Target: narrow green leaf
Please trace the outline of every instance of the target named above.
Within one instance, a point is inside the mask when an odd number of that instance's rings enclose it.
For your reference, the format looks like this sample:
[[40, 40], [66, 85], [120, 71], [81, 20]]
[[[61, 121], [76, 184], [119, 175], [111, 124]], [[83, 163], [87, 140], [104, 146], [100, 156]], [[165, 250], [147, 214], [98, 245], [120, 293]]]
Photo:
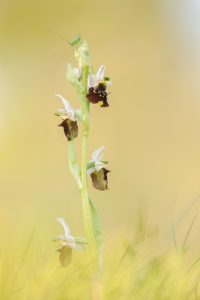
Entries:
[[92, 202], [90, 198], [89, 200], [91, 211], [93, 225], [93, 229], [96, 245], [98, 253], [99, 264], [100, 270], [102, 270], [102, 266], [103, 252], [103, 242], [104, 244], [103, 234], [100, 221], [96, 207], [93, 202]]
[[54, 112], [56, 113], [53, 115], [57, 116], [61, 116], [62, 114], [58, 112]]

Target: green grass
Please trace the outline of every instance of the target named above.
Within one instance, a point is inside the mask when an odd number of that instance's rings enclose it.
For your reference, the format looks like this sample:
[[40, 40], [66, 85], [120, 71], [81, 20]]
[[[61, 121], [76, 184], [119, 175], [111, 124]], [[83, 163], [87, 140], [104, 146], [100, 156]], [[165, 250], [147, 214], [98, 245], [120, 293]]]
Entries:
[[102, 280], [93, 275], [92, 265], [86, 251], [78, 251], [74, 252], [72, 264], [67, 268], [61, 268], [58, 261], [57, 244], [45, 239], [42, 240], [36, 233], [32, 233], [26, 236], [26, 240], [19, 242], [18, 238], [9, 239], [4, 236], [0, 254], [0, 300], [7, 300], [80, 300], [100, 299], [111, 300], [133, 299], [140, 300], [191, 300], [200, 299], [199, 283], [200, 269], [200, 264], [199, 260], [196, 256], [189, 262], [186, 258], [185, 251], [176, 251], [175, 247], [167, 252], [158, 254], [156, 247], [150, 246], [151, 242], [155, 237], [145, 235], [144, 229], [141, 226], [136, 229], [135, 236], [130, 240], [120, 237], [118, 241], [110, 241], [105, 245], [104, 272]]

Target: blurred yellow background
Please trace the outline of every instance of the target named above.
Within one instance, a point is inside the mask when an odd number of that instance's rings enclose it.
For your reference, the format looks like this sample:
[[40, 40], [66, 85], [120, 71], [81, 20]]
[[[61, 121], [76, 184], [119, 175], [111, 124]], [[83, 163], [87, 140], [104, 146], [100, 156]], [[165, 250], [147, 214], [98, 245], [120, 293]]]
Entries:
[[[126, 232], [131, 239], [137, 221], [141, 214], [151, 229], [157, 228], [161, 244], [174, 244], [171, 232], [171, 222], [175, 225], [178, 242], [181, 242], [193, 217], [198, 214], [200, 195], [200, 93], [199, 81], [200, 69], [200, 4], [194, 0], [113, 0], [109, 1], [43, 0], [28, 1], [22, 0], [1, 0], [0, 9], [0, 159], [1, 166], [0, 171], [1, 188], [0, 193], [0, 226], [5, 226], [8, 236], [36, 230], [44, 240], [51, 240], [60, 230], [55, 220], [57, 216], [63, 216], [71, 225], [73, 232], [79, 233], [83, 231], [79, 193], [68, 169], [67, 154], [67, 143], [61, 129], [57, 127], [59, 120], [53, 113], [62, 106], [54, 95], [59, 92], [72, 102], [74, 106], [78, 105], [73, 88], [66, 80], [66, 64], [70, 62], [75, 65], [72, 49], [65, 43], [79, 33], [89, 42], [92, 66], [96, 69], [102, 64], [106, 65], [107, 75], [111, 77], [113, 83], [109, 98], [110, 108], [103, 109], [93, 105], [91, 111], [90, 156], [94, 149], [102, 145], [106, 145], [105, 159], [110, 161], [109, 167], [112, 171], [109, 175], [109, 192], [95, 191], [90, 184], [90, 193], [98, 208], [104, 229], [108, 237]], [[199, 241], [198, 217], [190, 241], [191, 246]], [[79, 140], [77, 150], [81, 147]]]

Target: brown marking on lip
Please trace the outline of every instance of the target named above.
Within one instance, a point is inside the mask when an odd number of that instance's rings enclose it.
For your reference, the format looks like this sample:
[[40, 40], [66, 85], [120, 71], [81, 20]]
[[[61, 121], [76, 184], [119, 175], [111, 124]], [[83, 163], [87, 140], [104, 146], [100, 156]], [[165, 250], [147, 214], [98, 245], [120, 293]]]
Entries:
[[77, 121], [73, 121], [69, 119], [66, 119], [62, 121], [63, 122], [58, 125], [59, 126], [63, 127], [65, 136], [67, 137], [68, 141], [70, 141], [78, 136], [78, 128]]
[[97, 171], [93, 171], [95, 172], [91, 173], [91, 177], [93, 185], [96, 189], [101, 190], [107, 190], [108, 188], [108, 182], [107, 175], [110, 171], [105, 168], [100, 169], [97, 173]]

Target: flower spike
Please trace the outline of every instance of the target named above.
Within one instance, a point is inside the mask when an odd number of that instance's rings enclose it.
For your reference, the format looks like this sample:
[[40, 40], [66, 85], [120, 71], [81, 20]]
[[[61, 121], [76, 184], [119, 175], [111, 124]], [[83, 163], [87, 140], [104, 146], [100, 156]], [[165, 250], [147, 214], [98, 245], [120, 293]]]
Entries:
[[[102, 146], [93, 152], [91, 160], [87, 163], [87, 157], [88, 141], [90, 125], [90, 103], [97, 104], [101, 107], [109, 107], [108, 101], [109, 91], [107, 91], [108, 86], [112, 84], [111, 80], [105, 74], [105, 66], [101, 65], [98, 70], [94, 73], [90, 62], [89, 48], [87, 42], [78, 35], [74, 40], [69, 43], [73, 48], [75, 57], [77, 61], [77, 66], [72, 66], [71, 64], [67, 64], [66, 78], [74, 87], [78, 97], [80, 109], [74, 109], [71, 105], [69, 101], [59, 94], [55, 95], [62, 101], [63, 107], [57, 111], [56, 115], [62, 117], [62, 122], [58, 125], [63, 127], [64, 133], [68, 141], [68, 157], [69, 169], [77, 184], [79, 190], [81, 190], [81, 197], [83, 204], [83, 216], [87, 241], [83, 238], [79, 237], [74, 237], [71, 233], [70, 228], [63, 218], [57, 218], [57, 221], [63, 226], [64, 234], [57, 236], [56, 240], [60, 242], [59, 259], [62, 266], [66, 267], [71, 263], [73, 251], [79, 249], [83, 249], [87, 244], [91, 254], [92, 261], [95, 257], [95, 266], [98, 262], [99, 270], [102, 273], [103, 251], [103, 235], [101, 225], [96, 207], [88, 195], [88, 181], [87, 174], [90, 175], [94, 188], [101, 190], [108, 190], [108, 173], [110, 172], [106, 167], [108, 162], [103, 160], [103, 153], [106, 146]], [[76, 152], [76, 146], [73, 140], [78, 136], [78, 121], [82, 122], [82, 138], [81, 163], [78, 162]]]

